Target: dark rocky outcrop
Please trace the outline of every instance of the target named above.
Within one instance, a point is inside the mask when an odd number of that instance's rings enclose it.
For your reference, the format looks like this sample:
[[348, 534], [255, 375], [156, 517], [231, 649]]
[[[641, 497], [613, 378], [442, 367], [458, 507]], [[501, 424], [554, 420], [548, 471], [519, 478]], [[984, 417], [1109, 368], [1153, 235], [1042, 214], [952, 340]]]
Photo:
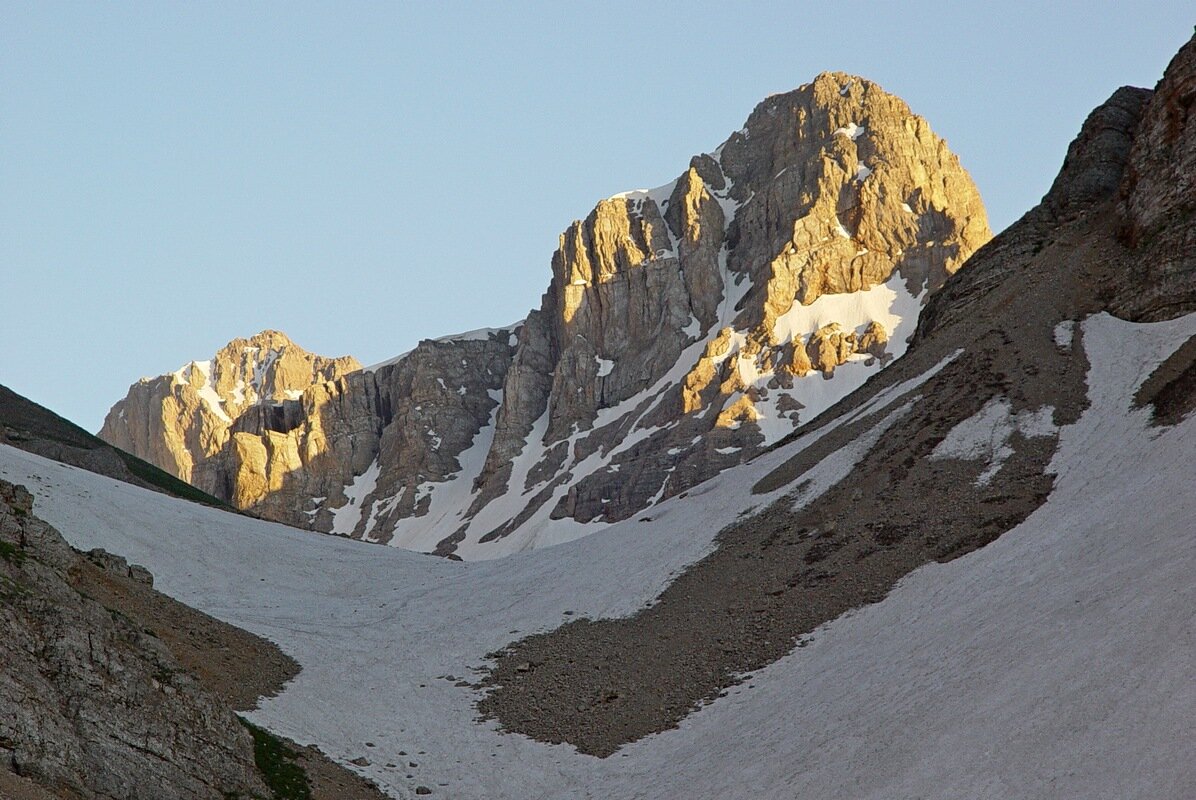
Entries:
[[[0, 758], [6, 768], [70, 796], [85, 798], [213, 798], [264, 793], [266, 788], [258, 776], [249, 735], [230, 710], [201, 689], [161, 641], [126, 618], [76, 591], [69, 575], [80, 559], [55, 530], [33, 515], [33, 497], [23, 488], [0, 480], [0, 611], [5, 637], [0, 652]], [[112, 566], [112, 558], [96, 557]]]

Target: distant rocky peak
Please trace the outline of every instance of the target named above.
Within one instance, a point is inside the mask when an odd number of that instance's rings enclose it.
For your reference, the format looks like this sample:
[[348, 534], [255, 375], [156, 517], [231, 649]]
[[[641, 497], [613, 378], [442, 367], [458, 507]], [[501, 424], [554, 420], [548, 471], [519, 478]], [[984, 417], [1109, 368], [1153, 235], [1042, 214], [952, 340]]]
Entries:
[[146, 460], [189, 482], [195, 465], [224, 448], [236, 423], [252, 410], [298, 400], [309, 388], [361, 369], [360, 363], [353, 357], [330, 358], [310, 353], [276, 330], [265, 330], [253, 337], [233, 339], [209, 359], [191, 361], [173, 372], [154, 378], [144, 378], [132, 386], [126, 398], [112, 407], [99, 434], [102, 439], [131, 452], [144, 454]]
[[214, 413], [234, 418], [249, 407], [299, 399], [310, 386], [362, 368], [360, 363], [351, 356], [331, 358], [314, 354], [297, 345], [283, 332], [267, 329], [247, 339], [241, 338], [234, 339], [222, 348], [208, 361], [192, 362], [172, 374], [181, 382], [189, 384], [213, 409]]
[[[562, 235], [553, 260], [553, 279], [540, 313], [529, 322], [546, 326], [542, 336], [528, 336], [521, 347], [553, 380], [531, 380], [522, 372], [507, 396], [541, 395], [520, 405], [549, 410], [546, 442], [592, 426], [599, 410], [613, 407], [649, 388], [674, 368], [686, 347], [713, 336], [729, 337], [737, 353], [740, 339], [754, 342], [747, 352], [761, 362], [756, 372], [774, 372], [777, 348], [791, 347], [795, 335], [808, 336], [833, 320], [793, 309], [811, 306], [822, 297], [869, 291], [900, 275], [906, 296], [917, 298], [939, 286], [991, 233], [975, 185], [943, 141], [903, 101], [863, 78], [829, 71], [796, 90], [765, 99], [741, 128], [712, 152], [693, 157], [686, 172], [665, 186], [623, 193], [599, 202], [585, 219], [573, 223]], [[524, 437], [534, 420], [524, 419], [513, 430]], [[881, 319], [859, 321], [859, 336]], [[795, 330], [793, 316], [803, 316], [804, 330]]]

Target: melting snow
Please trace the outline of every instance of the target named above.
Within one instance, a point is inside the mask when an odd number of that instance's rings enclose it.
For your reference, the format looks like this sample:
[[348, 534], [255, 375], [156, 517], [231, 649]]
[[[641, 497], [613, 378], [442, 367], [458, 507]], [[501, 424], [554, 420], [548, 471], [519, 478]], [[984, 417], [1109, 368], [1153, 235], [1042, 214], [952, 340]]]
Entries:
[[597, 377], [605, 377], [609, 375], [613, 369], [614, 365], [614, 361], [595, 356], [595, 360], [598, 365]]
[[609, 199], [624, 199], [634, 201], [652, 200], [660, 209], [669, 198], [675, 189], [678, 181], [674, 180], [652, 189], [637, 189], [612, 195]]
[[215, 388], [211, 374], [211, 360], [193, 361], [173, 373], [173, 377], [180, 383], [190, 385], [192, 372], [197, 370], [203, 379], [203, 383], [196, 391], [204, 405], [224, 422], [231, 424], [232, 420], [225, 411], [223, 407], [223, 400], [218, 393]]
[[517, 322], [511, 325], [499, 327], [485, 328], [480, 328], [462, 333], [449, 335], [436, 338], [432, 341], [441, 342], [466, 341], [480, 340], [485, 341], [498, 334], [508, 333], [516, 326], [521, 323]]
[[1055, 342], [1057, 346], [1065, 350], [1070, 349], [1074, 335], [1075, 325], [1074, 321], [1069, 320], [1060, 323], [1055, 327], [1053, 333]]
[[855, 142], [866, 130], [865, 126], [861, 126], [851, 121], [847, 126], [841, 127], [835, 130], [832, 135], [845, 135]]
[[330, 509], [333, 515], [333, 519], [331, 532], [340, 535], [347, 535], [351, 534], [362, 517], [364, 510], [361, 506], [361, 502], [374, 491], [380, 471], [379, 463], [376, 458], [363, 474], [355, 477], [345, 488], [346, 503], [338, 508]]
[[1040, 437], [1053, 435], [1057, 431], [1052, 422], [1053, 408], [1048, 406], [1032, 412], [1013, 413], [1008, 398], [998, 397], [990, 400], [978, 413], [956, 425], [931, 453], [932, 460], [949, 458], [984, 461], [988, 466], [977, 479], [976, 484], [984, 487], [998, 473], [1006, 460], [1014, 452], [1009, 442], [1015, 432], [1028, 437]]

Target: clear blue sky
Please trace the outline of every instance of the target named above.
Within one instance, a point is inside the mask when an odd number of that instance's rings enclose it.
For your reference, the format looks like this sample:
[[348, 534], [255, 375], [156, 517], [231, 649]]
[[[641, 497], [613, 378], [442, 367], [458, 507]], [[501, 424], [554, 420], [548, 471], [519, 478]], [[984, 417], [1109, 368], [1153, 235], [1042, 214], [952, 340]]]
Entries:
[[666, 182], [682, 172], [692, 154], [714, 149], [768, 93], [792, 89], [825, 69], [860, 73], [903, 97], [947, 140], [977, 181], [996, 230], [1009, 224], [1042, 197], [1085, 115], [1121, 84], [1153, 86], [1196, 22], [1190, 2], [953, 3], [405, 3], [2, 3], [0, 7], [0, 381], [94, 431], [131, 382], [208, 356], [229, 339], [273, 326], [316, 353], [355, 355], [367, 365], [405, 351], [421, 338], [514, 321], [539, 304], [559, 232], [605, 195]]

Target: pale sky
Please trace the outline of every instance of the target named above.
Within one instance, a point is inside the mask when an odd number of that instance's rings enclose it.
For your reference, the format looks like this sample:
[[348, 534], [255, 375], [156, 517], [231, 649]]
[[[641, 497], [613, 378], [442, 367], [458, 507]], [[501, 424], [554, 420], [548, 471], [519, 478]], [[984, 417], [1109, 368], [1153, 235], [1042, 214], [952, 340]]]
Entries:
[[419, 339], [515, 321], [540, 304], [559, 232], [611, 193], [665, 183], [682, 172], [693, 154], [715, 149], [767, 94], [793, 89], [825, 69], [859, 73], [904, 98], [951, 145], [980, 188], [994, 230], [1001, 230], [1036, 203], [1049, 186], [1086, 114], [1123, 84], [1152, 87], [1196, 21], [1189, 2], [925, 3], [414, 3], [18, 3], [0, 0], [0, 382], [94, 431], [131, 382], [209, 357], [228, 340], [276, 327], [311, 351], [374, 363], [410, 349]]

